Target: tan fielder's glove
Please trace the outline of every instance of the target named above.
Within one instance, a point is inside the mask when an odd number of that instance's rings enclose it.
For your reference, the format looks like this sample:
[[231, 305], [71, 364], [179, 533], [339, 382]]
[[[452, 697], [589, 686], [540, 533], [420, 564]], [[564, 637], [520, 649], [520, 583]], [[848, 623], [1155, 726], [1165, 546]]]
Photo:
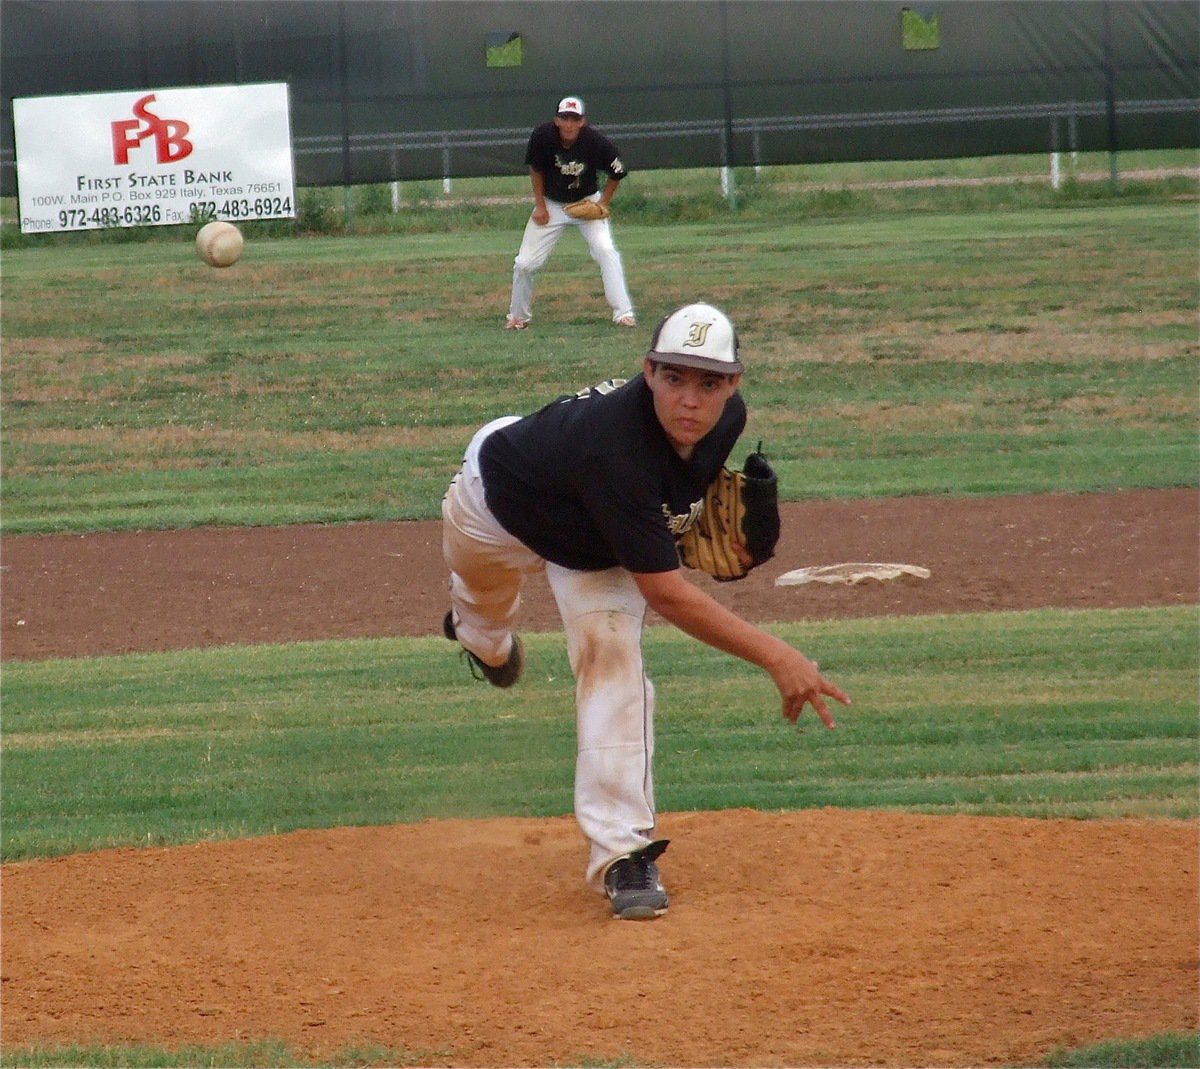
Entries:
[[[684, 566], [703, 571], [721, 582], [744, 578], [751, 569], [767, 561], [774, 555], [780, 533], [777, 476], [760, 448], [749, 455], [742, 471], [738, 472], [723, 468], [707, 489], [702, 512], [696, 522], [676, 541]], [[732, 544], [739, 543], [753, 560], [745, 565]]]
[[582, 220], [597, 220], [609, 217], [610, 212], [607, 206], [589, 199], [584, 199], [565, 205], [564, 210], [574, 218]]

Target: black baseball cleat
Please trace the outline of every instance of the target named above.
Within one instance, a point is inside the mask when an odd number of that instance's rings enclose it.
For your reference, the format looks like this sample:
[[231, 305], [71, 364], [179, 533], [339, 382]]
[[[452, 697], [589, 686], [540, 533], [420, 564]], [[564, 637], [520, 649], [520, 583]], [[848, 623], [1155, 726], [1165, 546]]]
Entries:
[[655, 861], [667, 848], [670, 840], [658, 840], [639, 851], [618, 859], [609, 866], [604, 877], [605, 890], [611, 901], [614, 916], [618, 919], [651, 919], [664, 914], [668, 908], [669, 901]]
[[[523, 647], [519, 636], [512, 634], [512, 646], [508, 659], [501, 666], [489, 666], [464, 646], [461, 650], [466, 657], [473, 676], [477, 679], [484, 679], [497, 688], [510, 688], [520, 679], [524, 664]], [[449, 641], [457, 641], [456, 631], [452, 610], [446, 613], [443, 622], [443, 634]]]

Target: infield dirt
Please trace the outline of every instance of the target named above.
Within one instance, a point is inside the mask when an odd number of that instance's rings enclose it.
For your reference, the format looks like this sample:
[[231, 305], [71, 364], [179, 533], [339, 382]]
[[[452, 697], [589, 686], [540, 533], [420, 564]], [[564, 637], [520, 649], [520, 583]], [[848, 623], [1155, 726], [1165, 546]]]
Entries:
[[[281, 1038], [302, 1054], [327, 1055], [370, 1042], [408, 1053], [409, 1063], [442, 1066], [531, 1066], [604, 1062], [684, 1066], [959, 1066], [1031, 1062], [1055, 1047], [1198, 1028], [1198, 825], [1183, 821], [1045, 821], [826, 810], [780, 813], [662, 813], [659, 833], [674, 840], [662, 866], [673, 898], [669, 915], [651, 923], [611, 922], [604, 902], [582, 887], [583, 846], [571, 817], [349, 828], [169, 849], [116, 850], [3, 866], [3, 1046], [136, 1042], [170, 1047]], [[445, 600], [436, 524], [358, 524], [5, 538], [0, 650], [6, 661], [333, 637], [436, 634]], [[789, 504], [778, 558], [739, 585], [702, 584], [741, 613], [758, 621], [1026, 609], [1195, 604], [1200, 583], [1200, 512], [1194, 490], [967, 499], [916, 499]], [[850, 560], [898, 561], [931, 569], [930, 580], [777, 588], [773, 578], [792, 568]], [[544, 584], [534, 583], [525, 611], [527, 630], [559, 628]]]

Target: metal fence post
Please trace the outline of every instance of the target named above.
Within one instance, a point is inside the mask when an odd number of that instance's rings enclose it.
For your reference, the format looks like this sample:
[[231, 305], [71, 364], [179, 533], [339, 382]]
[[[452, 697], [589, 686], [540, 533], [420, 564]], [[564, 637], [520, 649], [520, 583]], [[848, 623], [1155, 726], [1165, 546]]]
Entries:
[[722, 195], [731, 207], [736, 207], [736, 180], [733, 168], [729, 163], [728, 130], [722, 129], [720, 133], [722, 167], [720, 167], [720, 184]]
[[1110, 188], [1115, 193], [1119, 191], [1118, 159], [1118, 127], [1117, 120], [1115, 63], [1112, 36], [1111, 9], [1110, 0], [1104, 0], [1104, 64], [1106, 111], [1110, 173]]
[[721, 176], [722, 192], [731, 207], [736, 208], [736, 187], [732, 168], [733, 160], [733, 109], [731, 93], [731, 72], [727, 5], [726, 0], [720, 0], [719, 7], [722, 41], [722, 76], [724, 111], [724, 123], [721, 136], [721, 153], [722, 165]]
[[1051, 186], [1054, 191], [1058, 191], [1061, 184], [1059, 140], [1059, 122], [1057, 117], [1051, 119], [1051, 151], [1050, 166]]

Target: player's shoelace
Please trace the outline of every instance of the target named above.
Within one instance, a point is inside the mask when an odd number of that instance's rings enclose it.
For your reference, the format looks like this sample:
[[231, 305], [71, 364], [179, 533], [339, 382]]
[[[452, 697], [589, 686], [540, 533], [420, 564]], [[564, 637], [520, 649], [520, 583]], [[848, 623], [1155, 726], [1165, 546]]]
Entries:
[[619, 889], [633, 891], [643, 891], [656, 890], [658, 883], [658, 870], [654, 862], [644, 857], [630, 857], [620, 862], [620, 868], [617, 874], [616, 884]]

